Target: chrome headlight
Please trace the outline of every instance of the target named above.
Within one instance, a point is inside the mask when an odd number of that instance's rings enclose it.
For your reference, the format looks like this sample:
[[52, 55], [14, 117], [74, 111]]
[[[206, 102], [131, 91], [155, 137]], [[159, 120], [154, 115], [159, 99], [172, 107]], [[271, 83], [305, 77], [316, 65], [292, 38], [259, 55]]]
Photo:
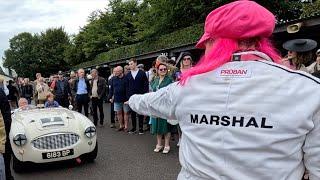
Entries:
[[22, 146], [26, 144], [27, 140], [26, 136], [23, 134], [18, 134], [14, 136], [13, 139], [14, 144], [16, 144], [18, 146]]
[[96, 128], [93, 126], [91, 126], [87, 128], [86, 127], [85, 134], [88, 138], [91, 138], [95, 136], [96, 134]]

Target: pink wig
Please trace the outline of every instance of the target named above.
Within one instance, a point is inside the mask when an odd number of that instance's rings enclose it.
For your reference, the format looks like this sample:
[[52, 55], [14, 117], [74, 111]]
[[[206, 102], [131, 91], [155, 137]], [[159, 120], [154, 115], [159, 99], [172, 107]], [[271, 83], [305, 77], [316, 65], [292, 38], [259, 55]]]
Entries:
[[[237, 52], [239, 49], [238, 44], [238, 40], [232, 39], [223, 38], [219, 38], [218, 40], [217, 38], [215, 45], [214, 45], [209, 53], [202, 56], [198, 64], [192, 68], [183, 73], [180, 81], [182, 85], [184, 85], [188, 79], [192, 76], [208, 72], [214, 70], [218, 68], [224, 64], [230, 61], [233, 53]], [[257, 50], [266, 54], [276, 63], [280, 64], [281, 62], [281, 58], [279, 54], [274, 48], [270, 42], [267, 38], [261, 38], [257, 43], [256, 50]]]

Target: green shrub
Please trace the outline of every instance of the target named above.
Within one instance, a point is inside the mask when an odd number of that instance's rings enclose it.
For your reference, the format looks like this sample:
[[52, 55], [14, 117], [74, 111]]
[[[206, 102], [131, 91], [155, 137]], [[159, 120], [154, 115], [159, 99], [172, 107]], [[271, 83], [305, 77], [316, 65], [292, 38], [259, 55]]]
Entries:
[[320, 1], [316, 1], [312, 3], [310, 3], [303, 5], [302, 11], [303, 11], [301, 15], [301, 18], [305, 18], [315, 16], [320, 14]]

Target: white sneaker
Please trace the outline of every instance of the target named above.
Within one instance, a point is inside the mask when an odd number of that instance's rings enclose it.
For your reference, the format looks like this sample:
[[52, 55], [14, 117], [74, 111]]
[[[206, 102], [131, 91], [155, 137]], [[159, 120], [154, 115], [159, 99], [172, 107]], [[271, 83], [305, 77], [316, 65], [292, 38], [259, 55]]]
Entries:
[[177, 147], [180, 147], [180, 137], [177, 144]]
[[163, 148], [163, 146], [160, 146], [156, 145], [156, 149], [155, 147], [154, 152], [158, 152], [157, 153], [161, 151]]
[[165, 146], [162, 153], [164, 154], [168, 154], [170, 150], [170, 146], [166, 146], [166, 148]]

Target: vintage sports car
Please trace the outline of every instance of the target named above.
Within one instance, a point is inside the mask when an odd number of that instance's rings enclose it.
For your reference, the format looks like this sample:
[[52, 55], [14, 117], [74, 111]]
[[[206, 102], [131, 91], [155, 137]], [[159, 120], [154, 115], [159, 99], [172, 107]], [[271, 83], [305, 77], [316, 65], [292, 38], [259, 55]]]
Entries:
[[26, 110], [17, 110], [12, 113], [12, 123], [9, 137], [13, 152], [13, 169], [17, 172], [23, 171], [25, 166], [30, 163], [45, 163], [79, 158], [85, 161], [94, 161], [97, 155], [98, 148], [97, 141], [96, 128], [92, 122], [85, 116], [77, 112], [64, 108], [29, 108]]

